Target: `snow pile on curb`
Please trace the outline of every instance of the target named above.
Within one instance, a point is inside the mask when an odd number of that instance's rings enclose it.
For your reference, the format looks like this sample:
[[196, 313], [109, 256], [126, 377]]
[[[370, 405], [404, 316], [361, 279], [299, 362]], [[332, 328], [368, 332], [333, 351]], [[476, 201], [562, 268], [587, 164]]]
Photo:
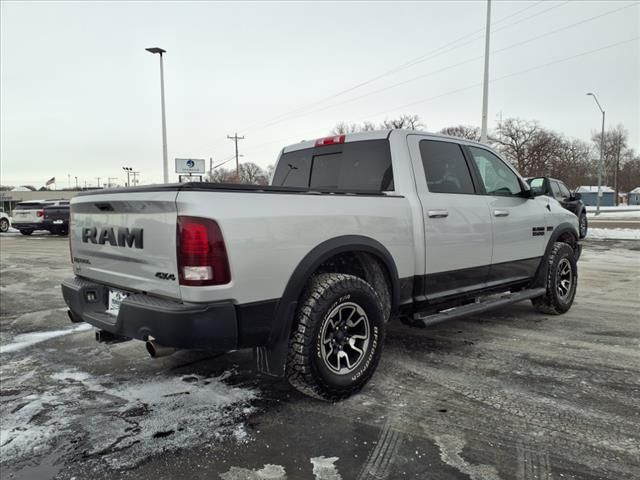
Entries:
[[597, 228], [589, 228], [587, 236], [587, 240], [592, 239], [604, 239], [627, 240], [640, 240], [640, 229], [635, 229], [615, 228], [611, 229]]

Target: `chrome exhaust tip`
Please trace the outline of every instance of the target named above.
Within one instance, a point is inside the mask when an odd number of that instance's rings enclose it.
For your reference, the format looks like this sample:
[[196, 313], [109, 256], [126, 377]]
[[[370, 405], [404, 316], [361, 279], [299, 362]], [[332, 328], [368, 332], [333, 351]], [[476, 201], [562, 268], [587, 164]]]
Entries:
[[151, 358], [158, 358], [168, 356], [176, 352], [177, 349], [173, 347], [169, 347], [165, 346], [159, 344], [153, 340], [148, 340], [145, 344], [146, 349], [149, 354]]

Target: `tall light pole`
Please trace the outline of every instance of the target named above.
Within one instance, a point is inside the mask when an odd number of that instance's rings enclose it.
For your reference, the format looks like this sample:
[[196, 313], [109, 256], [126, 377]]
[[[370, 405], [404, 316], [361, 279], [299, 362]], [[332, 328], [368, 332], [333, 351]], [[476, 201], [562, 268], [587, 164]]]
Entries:
[[485, 43], [484, 66], [483, 92], [482, 109], [481, 143], [486, 143], [487, 141], [488, 104], [488, 93], [489, 71], [490, 28], [491, 6], [491, 0], [487, 0], [487, 15], [486, 22]]
[[133, 170], [133, 168], [131, 167], [126, 167], [124, 166], [121, 168], [127, 172], [127, 185], [125, 186], [129, 187], [130, 185], [130, 174]]
[[168, 167], [167, 144], [166, 124], [165, 103], [164, 84], [163, 61], [163, 55], [166, 51], [158, 47], [146, 48], [147, 51], [153, 54], [160, 54], [160, 68], [161, 90], [162, 127], [163, 147], [163, 179], [165, 184], [168, 183]]
[[596, 103], [602, 114], [602, 126], [601, 133], [600, 154], [600, 158], [598, 168], [598, 189], [597, 194], [596, 215], [600, 215], [601, 191], [601, 187], [603, 164], [604, 147], [605, 125], [605, 112], [601, 106], [595, 94], [590, 92], [586, 94], [593, 97]]

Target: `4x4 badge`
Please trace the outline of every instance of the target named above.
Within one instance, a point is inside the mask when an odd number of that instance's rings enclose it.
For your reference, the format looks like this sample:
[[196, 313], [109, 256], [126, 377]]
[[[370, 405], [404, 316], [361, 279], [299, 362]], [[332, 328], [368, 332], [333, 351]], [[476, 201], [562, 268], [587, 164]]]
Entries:
[[174, 274], [172, 274], [164, 272], [158, 272], [155, 274], [155, 278], [156, 277], [163, 280], [168, 280], [175, 281], [176, 279]]

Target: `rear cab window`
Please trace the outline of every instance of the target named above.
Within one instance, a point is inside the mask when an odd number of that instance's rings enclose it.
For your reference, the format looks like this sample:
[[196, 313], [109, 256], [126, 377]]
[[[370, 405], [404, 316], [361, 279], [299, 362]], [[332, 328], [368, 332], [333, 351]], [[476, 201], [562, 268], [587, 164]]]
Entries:
[[347, 192], [351, 191], [374, 192], [394, 191], [394, 186], [392, 164], [389, 143], [387, 139], [378, 139], [349, 142], [327, 146], [322, 146], [289, 152], [282, 153], [273, 177], [272, 186], [279, 186], [305, 188], [326, 191]]

